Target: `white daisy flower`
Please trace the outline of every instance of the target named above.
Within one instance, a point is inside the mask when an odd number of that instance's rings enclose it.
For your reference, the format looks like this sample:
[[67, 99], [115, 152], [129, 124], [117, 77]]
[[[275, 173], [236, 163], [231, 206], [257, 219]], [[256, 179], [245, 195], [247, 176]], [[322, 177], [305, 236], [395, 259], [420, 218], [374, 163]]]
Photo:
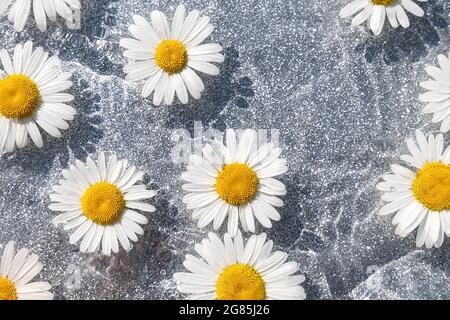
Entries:
[[286, 195], [286, 189], [284, 184], [273, 178], [287, 171], [286, 160], [279, 158], [282, 150], [271, 143], [267, 143], [258, 148], [258, 141], [257, 132], [252, 129], [244, 130], [238, 140], [234, 129], [227, 129], [226, 134], [226, 148], [223, 144], [217, 152], [208, 143], [203, 150], [203, 158], [196, 155], [190, 156], [190, 163], [187, 167], [187, 171], [181, 175], [182, 180], [188, 182], [181, 187], [189, 193], [182, 198], [183, 202], [187, 204], [187, 208], [193, 210], [193, 218], [198, 220], [198, 227], [203, 228], [212, 222], [215, 231], [219, 228], [228, 215], [228, 233], [233, 237], [237, 233], [239, 219], [244, 231], [255, 232], [255, 217], [265, 228], [271, 228], [272, 224], [271, 220], [277, 221], [281, 218], [278, 212], [274, 207], [283, 207], [283, 202], [278, 196]]
[[427, 103], [426, 107], [423, 110], [424, 113], [434, 113], [432, 120], [433, 123], [441, 122], [441, 126], [440, 130], [443, 132], [448, 132], [450, 128], [450, 52], [449, 54], [449, 58], [443, 55], [438, 56], [439, 67], [429, 66], [425, 68], [426, 71], [434, 80], [425, 81], [420, 83], [423, 88], [430, 91], [420, 95], [419, 100]]
[[140, 225], [148, 224], [148, 219], [133, 209], [154, 213], [155, 207], [143, 201], [154, 196], [156, 191], [146, 189], [145, 185], [136, 183], [143, 178], [145, 172], [137, 171], [135, 166], [129, 166], [128, 160], [117, 160], [116, 155], [111, 155], [107, 161], [103, 151], [100, 155], [96, 164], [91, 157], [87, 157], [86, 164], [78, 160], [67, 169], [63, 170], [64, 179], [60, 180], [58, 185], [54, 186], [50, 198], [53, 203], [49, 205], [49, 210], [65, 212], [53, 218], [53, 224], [63, 223], [65, 230], [75, 229], [70, 238], [70, 243], [74, 244], [81, 240], [80, 252], [95, 252], [101, 247], [104, 255], [110, 255], [111, 251], [116, 254], [119, 250], [119, 242], [126, 251], [131, 250], [132, 246], [129, 240], [138, 241], [138, 235], [143, 235], [144, 231]]
[[50, 292], [51, 286], [48, 282], [29, 282], [39, 274], [43, 267], [43, 263], [39, 262], [39, 257], [34, 254], [29, 255], [29, 250], [25, 248], [20, 249], [16, 255], [13, 241], [11, 241], [5, 246], [1, 260], [0, 271], [0, 300], [52, 300], [54, 295]]
[[404, 238], [418, 227], [416, 243], [418, 248], [424, 245], [428, 248], [441, 246], [444, 238], [444, 233], [450, 236], [450, 147], [443, 153], [443, 137], [441, 133], [436, 136], [429, 134], [428, 141], [421, 131], [416, 130], [416, 136], [418, 147], [411, 139], [406, 142], [411, 155], [402, 155], [400, 158], [416, 169], [412, 170], [396, 164], [391, 166], [392, 174], [387, 174], [383, 176], [384, 181], [376, 185], [378, 189], [385, 192], [381, 199], [390, 202], [382, 207], [379, 213], [383, 215], [395, 213], [392, 223], [397, 226], [395, 233]]
[[199, 99], [204, 88], [203, 82], [194, 70], [210, 75], [219, 75], [219, 68], [212, 63], [222, 63], [225, 57], [221, 54], [222, 48], [219, 44], [201, 44], [211, 33], [214, 28], [208, 16], [201, 16], [199, 11], [194, 10], [185, 17], [185, 8], [182, 4], [176, 8], [171, 29], [164, 13], [157, 11], [151, 12], [151, 23], [147, 22], [145, 18], [139, 15], [133, 16], [134, 24], [130, 25], [129, 30], [134, 38], [125, 38], [120, 41], [120, 45], [127, 49], [123, 55], [133, 61], [126, 65], [123, 70], [127, 74], [126, 79], [132, 81], [138, 81], [146, 79], [142, 92], [143, 97], [149, 97], [153, 92], [153, 103], [158, 106], [163, 100], [166, 105], [172, 104], [175, 93], [183, 104], [188, 103], [188, 91], [194, 99]]
[[393, 28], [398, 28], [399, 25], [406, 29], [410, 26], [410, 22], [406, 12], [407, 11], [416, 16], [421, 17], [424, 15], [424, 10], [413, 1], [425, 2], [428, 0], [354, 0], [344, 7], [339, 14], [341, 18], [347, 18], [356, 14], [352, 21], [352, 25], [355, 26], [359, 25], [367, 21], [368, 25], [376, 37], [381, 34], [385, 23], [386, 17]]
[[52, 21], [56, 21], [57, 14], [66, 20], [72, 19], [72, 9], [81, 10], [81, 5], [79, 0], [0, 0], [0, 17], [4, 15], [9, 7], [8, 17], [9, 21], [14, 24], [14, 29], [18, 32], [23, 31], [24, 28], [30, 14], [31, 8], [33, 9], [34, 18], [40, 31], [44, 32], [47, 28], [47, 17]]
[[245, 244], [240, 233], [233, 239], [229, 234], [224, 234], [224, 242], [215, 233], [209, 233], [209, 239], [204, 239], [201, 244], [196, 244], [195, 249], [201, 258], [187, 254], [184, 265], [191, 273], [175, 273], [174, 278], [177, 283], [177, 287], [180, 292], [190, 294], [189, 299], [215, 300], [303, 300], [306, 296], [304, 290], [300, 285], [305, 279], [303, 275], [294, 275], [299, 269], [296, 262], [286, 262], [288, 255], [284, 252], [278, 251], [272, 252], [273, 246], [272, 241], [266, 241], [266, 234], [252, 235]]
[[64, 103], [74, 100], [73, 96], [62, 92], [72, 86], [70, 79], [72, 73], [63, 73], [60, 67], [58, 58], [54, 56], [48, 59], [48, 54], [40, 47], [33, 50], [33, 44], [29, 41], [23, 45], [19, 44], [15, 48], [12, 61], [6, 49], [0, 50], [0, 59], [3, 66], [3, 72], [0, 68], [0, 153], [3, 151], [12, 152], [16, 147], [21, 148], [27, 146], [28, 134], [37, 147], [43, 147], [43, 141], [38, 126], [52, 136], [57, 138], [61, 137], [61, 131], [70, 127], [66, 121], [72, 120], [76, 113], [75, 109]]

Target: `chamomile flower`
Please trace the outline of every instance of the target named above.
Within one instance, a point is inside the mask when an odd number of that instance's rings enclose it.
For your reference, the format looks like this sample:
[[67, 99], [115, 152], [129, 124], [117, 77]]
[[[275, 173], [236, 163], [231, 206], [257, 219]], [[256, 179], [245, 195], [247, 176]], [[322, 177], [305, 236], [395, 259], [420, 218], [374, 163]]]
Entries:
[[14, 24], [14, 29], [18, 32], [23, 31], [24, 28], [30, 14], [32, 8], [37, 27], [43, 32], [47, 29], [47, 16], [51, 21], [55, 21], [58, 15], [67, 20], [72, 19], [72, 10], [74, 9], [81, 10], [81, 5], [79, 0], [0, 0], [0, 16], [3, 16], [9, 8], [8, 17], [9, 21]]
[[440, 130], [443, 132], [448, 132], [450, 128], [450, 52], [448, 57], [439, 54], [438, 59], [439, 67], [429, 66], [425, 68], [426, 72], [434, 79], [419, 83], [423, 88], [430, 91], [420, 95], [419, 100], [428, 103], [423, 110], [424, 113], [433, 113], [432, 123], [441, 122]]
[[416, 16], [421, 17], [424, 15], [423, 9], [415, 3], [415, 1], [424, 2], [428, 0], [353, 0], [341, 10], [339, 14], [341, 18], [348, 18], [356, 14], [356, 15], [352, 20], [352, 25], [359, 25], [367, 21], [370, 28], [376, 36], [381, 34], [383, 30], [386, 18], [386, 16], [392, 28], [398, 28], [399, 25], [406, 29], [410, 26], [410, 22], [406, 12], [407, 11]]
[[180, 292], [190, 294], [189, 299], [215, 300], [302, 300], [306, 298], [304, 290], [300, 285], [305, 279], [303, 275], [295, 275], [299, 268], [296, 262], [286, 262], [288, 255], [284, 252], [278, 251], [272, 252], [273, 246], [272, 241], [266, 241], [266, 234], [252, 235], [245, 244], [240, 233], [233, 239], [229, 234], [224, 234], [224, 242], [213, 233], [209, 233], [209, 238], [196, 245], [195, 249], [200, 258], [187, 254], [184, 264], [189, 273], [175, 273], [174, 278], [177, 283], [177, 287]]
[[203, 157], [195, 155], [190, 156], [190, 163], [187, 167], [187, 171], [181, 175], [182, 180], [188, 182], [181, 187], [188, 193], [182, 199], [188, 209], [193, 210], [193, 218], [198, 220], [198, 227], [202, 228], [212, 223], [215, 231], [220, 227], [227, 216], [228, 218], [228, 232], [231, 236], [235, 236], [238, 230], [239, 220], [244, 231], [255, 232], [255, 218], [264, 227], [271, 228], [272, 224], [271, 220], [277, 221], [281, 218], [278, 212], [274, 207], [283, 207], [283, 202], [278, 196], [286, 195], [286, 189], [284, 184], [273, 178], [287, 171], [286, 160], [280, 158], [281, 148], [275, 146], [271, 143], [266, 143], [261, 146], [257, 146], [259, 141], [256, 130], [248, 129], [243, 131], [241, 136], [237, 138], [234, 129], [227, 129], [226, 134], [226, 146], [221, 145], [220, 150], [214, 150], [212, 146], [208, 144], [203, 148]]
[[43, 140], [38, 126], [53, 137], [61, 138], [61, 131], [69, 127], [67, 121], [72, 119], [76, 113], [75, 109], [65, 103], [73, 100], [73, 96], [63, 92], [72, 86], [70, 79], [72, 73], [63, 73], [59, 65], [59, 59], [55, 56], [48, 58], [48, 53], [41, 48], [33, 49], [32, 42], [28, 41], [23, 45], [19, 44], [15, 47], [12, 61], [6, 49], [0, 50], [0, 59], [4, 69], [0, 71], [0, 153], [3, 151], [12, 152], [16, 147], [21, 148], [27, 146], [28, 135], [37, 147], [43, 147]]
[[159, 11], [152, 11], [150, 24], [145, 18], [139, 15], [133, 16], [134, 24], [130, 25], [129, 30], [134, 38], [125, 38], [120, 41], [120, 45], [127, 49], [123, 55], [132, 60], [129, 64], [125, 65], [123, 70], [127, 74], [126, 79], [132, 81], [146, 80], [142, 90], [142, 96], [147, 97], [153, 93], [153, 104], [160, 105], [163, 100], [166, 105], [172, 104], [175, 93], [183, 104], [188, 103], [188, 91], [194, 99], [199, 99], [204, 88], [203, 82], [196, 71], [210, 75], [219, 75], [219, 68], [212, 63], [222, 63], [225, 57], [221, 54], [222, 48], [219, 44], [201, 44], [211, 33], [214, 28], [208, 16], [201, 16], [200, 11], [194, 10], [187, 15], [184, 5], [178, 5], [170, 28], [165, 14]]
[[54, 295], [50, 292], [51, 286], [48, 282], [29, 282], [39, 274], [43, 267], [43, 263], [39, 262], [39, 257], [34, 254], [29, 255], [29, 250], [25, 248], [20, 249], [16, 255], [13, 241], [10, 241], [5, 247], [1, 258], [0, 273], [0, 300], [52, 300]]
[[406, 143], [411, 155], [402, 155], [401, 159], [408, 163], [414, 170], [395, 164], [391, 166], [392, 174], [383, 175], [383, 182], [377, 184], [377, 189], [386, 192], [381, 199], [390, 202], [380, 209], [380, 215], [395, 213], [392, 223], [397, 226], [395, 233], [402, 237], [405, 237], [417, 228], [416, 244], [418, 248], [424, 245], [428, 248], [441, 246], [444, 238], [444, 233], [450, 236], [450, 147], [443, 153], [443, 137], [441, 133], [436, 136], [430, 134], [427, 141], [425, 135], [417, 129], [416, 134], [417, 144], [410, 140]]
[[136, 170], [136, 166], [130, 166], [127, 160], [117, 160], [116, 155], [110, 155], [107, 162], [104, 152], [99, 154], [97, 163], [89, 156], [85, 163], [78, 160], [67, 169], [63, 170], [64, 179], [60, 180], [58, 185], [53, 186], [53, 193], [49, 196], [52, 202], [49, 206], [50, 210], [64, 212], [53, 219], [54, 224], [63, 223], [65, 230], [75, 230], [70, 237], [70, 243], [74, 244], [81, 240], [80, 252], [96, 252], [101, 246], [103, 254], [108, 255], [119, 252], [119, 243], [128, 252], [132, 247], [130, 241], [138, 242], [138, 235], [143, 235], [144, 231], [141, 226], [148, 223], [147, 217], [135, 211], [154, 212], [155, 207], [143, 201], [154, 196], [156, 191], [146, 189], [145, 185], [136, 183], [143, 178], [144, 172]]

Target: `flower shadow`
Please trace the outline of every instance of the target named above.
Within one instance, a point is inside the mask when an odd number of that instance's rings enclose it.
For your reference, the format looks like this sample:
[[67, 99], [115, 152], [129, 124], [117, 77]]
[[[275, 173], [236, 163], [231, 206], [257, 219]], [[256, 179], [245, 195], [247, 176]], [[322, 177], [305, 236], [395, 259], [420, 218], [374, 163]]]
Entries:
[[[182, 229], [183, 222], [178, 219], [178, 210], [168, 202], [168, 194], [159, 188], [156, 184], [152, 183], [148, 175], [145, 175], [144, 182], [148, 188], [159, 191], [157, 195], [151, 202], [157, 209], [156, 212], [145, 214], [149, 220], [148, 225], [142, 226], [145, 232], [133, 246], [132, 250], [127, 253], [121, 248], [119, 253], [111, 258], [106, 257], [99, 255], [93, 261], [107, 259], [109, 262], [106, 271], [108, 275], [114, 278], [114, 280], [126, 283], [132, 282], [136, 282], [136, 285], [145, 283], [147, 288], [156, 285], [162, 281], [171, 279], [176, 267], [180, 263], [179, 258], [175, 253], [177, 249], [171, 244], [173, 236], [177, 229]], [[167, 298], [155, 296], [156, 290], [152, 292], [145, 298]]]
[[356, 52], [363, 52], [366, 61], [370, 63], [374, 62], [380, 56], [387, 65], [394, 64], [407, 58], [411, 62], [415, 62], [427, 55], [428, 47], [433, 47], [438, 45], [440, 41], [439, 30], [447, 29], [448, 25], [443, 6], [434, 0], [431, 0], [422, 6], [425, 12], [425, 17], [420, 17], [410, 16], [411, 26], [406, 29], [399, 28], [395, 29], [390, 28], [382, 37], [370, 38], [364, 43], [356, 47]]
[[[283, 201], [285, 205], [277, 210], [280, 214], [281, 218], [279, 222], [273, 221], [273, 228], [267, 231], [270, 238], [280, 246], [290, 247], [291, 246], [297, 246], [291, 237], [286, 237], [287, 234], [296, 235], [297, 239], [301, 237], [305, 227], [304, 225], [302, 216], [306, 214], [303, 210], [302, 206], [299, 204], [306, 195], [308, 191], [304, 189], [308, 186], [301, 180], [305, 178], [300, 175], [297, 176], [291, 176], [289, 180], [287, 176], [285, 176], [279, 180], [286, 184], [287, 192], [286, 197], [280, 197]], [[301, 249], [307, 249], [302, 246], [300, 242]]]
[[98, 112], [100, 112], [101, 96], [93, 90], [85, 79], [80, 79], [77, 86], [76, 91], [78, 94], [75, 99], [74, 104], [77, 109], [77, 113], [76, 117], [71, 125], [72, 128], [66, 137], [67, 141], [66, 147], [62, 154], [65, 158], [61, 158], [62, 165], [67, 166], [69, 160], [68, 157], [71, 152], [75, 158], [80, 159], [86, 158], [88, 154], [96, 151], [96, 145], [103, 137], [103, 131], [100, 126], [103, 120], [101, 116]]
[[254, 92], [252, 87], [253, 83], [248, 76], [238, 77], [236, 75], [241, 65], [239, 59], [239, 53], [234, 47], [224, 48], [225, 61], [221, 67], [221, 73], [216, 77], [211, 77], [205, 80], [205, 90], [200, 100], [196, 101], [191, 100], [190, 105], [175, 104], [169, 111], [165, 121], [165, 125], [170, 128], [183, 128], [187, 126], [189, 130], [194, 128], [194, 121], [200, 121], [204, 124], [213, 126], [217, 129], [222, 130], [226, 128], [224, 116], [224, 111], [227, 107], [234, 106], [238, 108], [248, 108], [248, 99], [254, 97]]

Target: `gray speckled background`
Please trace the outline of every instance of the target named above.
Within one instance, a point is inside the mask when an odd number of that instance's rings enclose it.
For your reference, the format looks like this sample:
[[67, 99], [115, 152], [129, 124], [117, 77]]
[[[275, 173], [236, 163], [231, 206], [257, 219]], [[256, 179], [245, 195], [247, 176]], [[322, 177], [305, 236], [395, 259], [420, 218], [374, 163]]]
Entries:
[[[419, 113], [423, 105], [416, 100], [420, 91], [418, 83], [428, 78], [422, 68], [427, 64], [436, 63], [437, 54], [448, 51], [450, 3], [446, 0], [432, 0], [421, 5], [427, 13], [423, 19], [412, 18], [412, 27], [407, 30], [388, 30], [379, 38], [372, 37], [364, 27], [352, 29], [337, 13], [349, 0], [194, 0], [184, 1], [189, 11], [196, 8], [211, 17], [216, 27], [211, 38], [223, 45], [227, 57], [220, 76], [206, 79], [207, 86], [202, 99], [186, 106], [156, 107], [139, 95], [140, 86], [123, 80], [122, 66], [125, 61], [118, 43], [121, 37], [128, 36], [127, 28], [134, 13], [148, 16], [154, 8], [172, 15], [178, 1], [122, 0], [84, 0], [81, 30], [68, 30], [61, 20], [42, 35], [30, 22], [23, 33], [17, 35], [5, 18], [0, 21], [1, 45], [11, 49], [15, 43], [29, 39], [62, 59], [64, 68], [73, 71], [75, 104], [79, 114], [60, 140], [47, 137], [42, 151], [31, 146], [0, 158], [0, 248], [11, 239], [39, 254], [45, 265], [42, 277], [52, 282], [56, 299], [179, 299], [172, 277], [173, 272], [182, 270], [183, 258], [208, 231], [198, 229], [180, 200], [182, 195], [179, 176], [184, 166], [171, 163], [172, 133], [177, 128], [192, 130], [194, 121], [202, 121], [205, 128], [247, 127], [280, 129], [280, 141], [291, 170], [280, 179], [289, 187], [281, 219], [268, 233], [278, 247], [299, 263], [306, 278], [305, 288], [309, 299], [335, 299], [450, 298], [450, 241], [446, 239], [442, 248], [430, 250], [416, 249], [413, 237], [402, 239], [395, 236], [389, 218], [376, 216], [382, 202], [374, 185], [405, 148], [404, 142], [418, 127], [430, 131], [438, 130], [438, 125], [428, 125], [430, 118]], [[113, 257], [80, 254], [75, 246], [68, 245], [68, 233], [50, 223], [53, 213], [47, 209], [49, 189], [57, 182], [61, 171], [76, 158], [85, 159], [86, 155], [101, 150], [114, 151], [146, 171], [147, 185], [160, 190], [155, 200], [158, 211], [151, 216], [144, 235], [129, 254], [123, 253]]]

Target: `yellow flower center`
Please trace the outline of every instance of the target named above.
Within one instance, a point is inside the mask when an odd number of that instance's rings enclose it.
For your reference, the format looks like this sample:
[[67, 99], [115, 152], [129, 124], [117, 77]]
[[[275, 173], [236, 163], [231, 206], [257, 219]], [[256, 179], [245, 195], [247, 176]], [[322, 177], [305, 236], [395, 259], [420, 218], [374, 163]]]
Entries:
[[32, 115], [39, 103], [40, 97], [38, 88], [34, 81], [24, 75], [18, 74], [14, 74], [0, 80], [0, 114], [6, 118], [17, 119], [25, 118]]
[[0, 276], [0, 300], [16, 300], [16, 289], [14, 284], [8, 279], [4, 278]]
[[417, 200], [430, 210], [437, 211], [441, 211], [446, 209], [450, 209], [450, 166], [440, 162], [429, 162], [422, 169], [418, 171], [412, 185], [413, 194]]
[[115, 223], [120, 218], [125, 205], [125, 201], [122, 192], [113, 184], [105, 182], [99, 182], [89, 187], [84, 193], [81, 200], [82, 211], [86, 217], [94, 222], [94, 223], [104, 225]]
[[186, 47], [178, 40], [162, 40], [159, 44], [156, 49], [156, 64], [163, 70], [168, 73], [172, 74], [181, 72], [185, 68], [188, 59]]
[[230, 266], [226, 267], [220, 275], [216, 285], [216, 292], [218, 300], [264, 300], [266, 296], [264, 281], [257, 271], [252, 266], [245, 264], [236, 263]]
[[381, 5], [388, 6], [393, 4], [396, 0], [371, 0], [374, 5]]
[[216, 190], [220, 197], [222, 199], [226, 202], [233, 205], [240, 205], [249, 202], [254, 196], [257, 190], [258, 182], [258, 178], [256, 174], [248, 165], [241, 163], [225, 164], [216, 179]]

